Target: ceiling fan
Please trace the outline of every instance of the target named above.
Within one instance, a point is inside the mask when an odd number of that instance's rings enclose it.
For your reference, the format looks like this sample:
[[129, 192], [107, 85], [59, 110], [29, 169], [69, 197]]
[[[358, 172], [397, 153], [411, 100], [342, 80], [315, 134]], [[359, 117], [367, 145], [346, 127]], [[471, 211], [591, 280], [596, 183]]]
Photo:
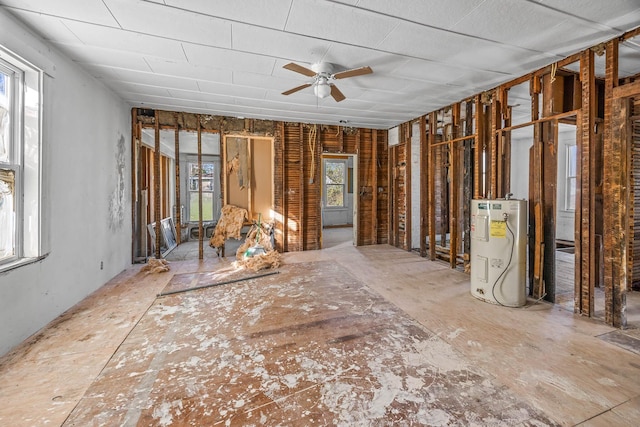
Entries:
[[283, 66], [283, 68], [314, 78], [313, 82], [304, 84], [286, 91], [281, 94], [285, 95], [289, 95], [311, 86], [313, 86], [314, 94], [321, 99], [331, 95], [337, 103], [347, 98], [344, 95], [330, 80], [347, 78], [373, 73], [372, 69], [368, 66], [333, 73], [333, 64], [324, 62], [312, 64], [311, 69], [294, 63], [290, 63]]

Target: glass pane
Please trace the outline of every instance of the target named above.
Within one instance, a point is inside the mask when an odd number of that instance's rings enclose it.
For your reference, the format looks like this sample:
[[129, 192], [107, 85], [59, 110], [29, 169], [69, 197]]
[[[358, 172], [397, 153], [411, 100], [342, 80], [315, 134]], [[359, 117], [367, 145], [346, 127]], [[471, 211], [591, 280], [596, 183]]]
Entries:
[[566, 209], [569, 210], [575, 210], [576, 192], [576, 177], [569, 177], [567, 180], [567, 205]]
[[[202, 163], [202, 179], [203, 191], [214, 191], [214, 163]], [[189, 163], [189, 191], [197, 191], [198, 187], [199, 171], [197, 163]]]
[[14, 172], [9, 170], [0, 170], [0, 260], [11, 257], [15, 255], [15, 214], [14, 199], [15, 177]]
[[344, 185], [340, 184], [339, 185], [333, 184], [327, 184], [326, 188], [327, 196], [327, 206], [332, 207], [344, 207]]
[[10, 76], [6, 73], [0, 70], [0, 162], [8, 162], [9, 158], [10, 140], [11, 136], [10, 127], [11, 99], [10, 82]]
[[[202, 194], [203, 206], [203, 221], [213, 221], [213, 210], [214, 192], [207, 192]], [[199, 219], [199, 196], [198, 192], [190, 192], [190, 200], [189, 221], [193, 221], [197, 222]]]
[[577, 145], [571, 145], [567, 147], [567, 177], [573, 177], [577, 175], [576, 163], [577, 155]]
[[327, 162], [325, 167], [326, 179], [326, 184], [345, 184], [345, 166], [346, 166], [344, 162]]

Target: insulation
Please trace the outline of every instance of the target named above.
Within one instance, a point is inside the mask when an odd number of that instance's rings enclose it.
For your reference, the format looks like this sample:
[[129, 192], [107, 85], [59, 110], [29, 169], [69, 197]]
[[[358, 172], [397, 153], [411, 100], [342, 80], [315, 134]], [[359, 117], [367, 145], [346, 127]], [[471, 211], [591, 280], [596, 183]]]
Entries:
[[[268, 268], [278, 268], [281, 264], [281, 254], [275, 250], [271, 242], [271, 231], [273, 228], [273, 224], [260, 224], [260, 234], [257, 242], [256, 239], [258, 228], [257, 223], [250, 230], [244, 243], [237, 249], [236, 256], [237, 261], [233, 264], [237, 268], [245, 268], [253, 271], [257, 271]], [[260, 245], [264, 248], [265, 253], [249, 257], [245, 257], [245, 252], [257, 243]]]
[[210, 240], [209, 245], [217, 250], [219, 255], [221, 249], [224, 245], [225, 241], [230, 238], [234, 238], [238, 240], [241, 238], [241, 230], [245, 220], [248, 216], [247, 210], [233, 205], [225, 205], [221, 210], [221, 216], [216, 225], [215, 231]]
[[233, 265], [237, 268], [243, 268], [248, 269], [254, 271], [258, 271], [263, 269], [272, 268], [278, 268], [281, 264], [281, 254], [274, 250], [272, 250], [263, 254], [252, 256], [254, 257], [248, 257], [237, 260]]
[[168, 261], [164, 259], [150, 258], [147, 264], [141, 268], [141, 272], [146, 272], [147, 274], [160, 273], [169, 271], [170, 269]]
[[[251, 180], [250, 171], [248, 161], [248, 138], [228, 138], [226, 141], [226, 153], [228, 173], [231, 170], [235, 169], [237, 174], [239, 185], [242, 190]], [[229, 165], [230, 162], [233, 165]]]

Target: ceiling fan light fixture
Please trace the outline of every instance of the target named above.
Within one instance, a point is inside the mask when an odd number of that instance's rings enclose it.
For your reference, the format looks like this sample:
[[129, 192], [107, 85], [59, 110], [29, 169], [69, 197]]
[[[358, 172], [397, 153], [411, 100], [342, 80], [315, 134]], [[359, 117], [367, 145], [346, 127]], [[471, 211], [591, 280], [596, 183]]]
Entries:
[[317, 97], [322, 99], [328, 97], [331, 93], [331, 88], [330, 86], [326, 80], [319, 80], [314, 86], [314, 93]]

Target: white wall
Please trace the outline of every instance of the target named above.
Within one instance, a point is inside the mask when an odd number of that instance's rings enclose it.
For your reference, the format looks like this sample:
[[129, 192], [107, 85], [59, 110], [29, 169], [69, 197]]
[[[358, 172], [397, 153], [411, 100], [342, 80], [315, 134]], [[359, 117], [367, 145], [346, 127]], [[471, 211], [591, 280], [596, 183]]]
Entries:
[[575, 211], [569, 211], [565, 209], [565, 204], [567, 153], [567, 145], [576, 145], [576, 127], [572, 125], [559, 124], [558, 147], [557, 157], [558, 161], [557, 180], [557, 192], [556, 233], [556, 239], [574, 242], [575, 238]]
[[130, 264], [131, 254], [130, 119], [130, 108], [113, 93], [20, 24], [8, 13], [0, 9], [0, 44], [45, 71], [44, 103], [42, 196], [44, 201], [43, 226], [47, 255], [43, 260], [0, 274], [0, 354], [4, 354], [119, 273]]

